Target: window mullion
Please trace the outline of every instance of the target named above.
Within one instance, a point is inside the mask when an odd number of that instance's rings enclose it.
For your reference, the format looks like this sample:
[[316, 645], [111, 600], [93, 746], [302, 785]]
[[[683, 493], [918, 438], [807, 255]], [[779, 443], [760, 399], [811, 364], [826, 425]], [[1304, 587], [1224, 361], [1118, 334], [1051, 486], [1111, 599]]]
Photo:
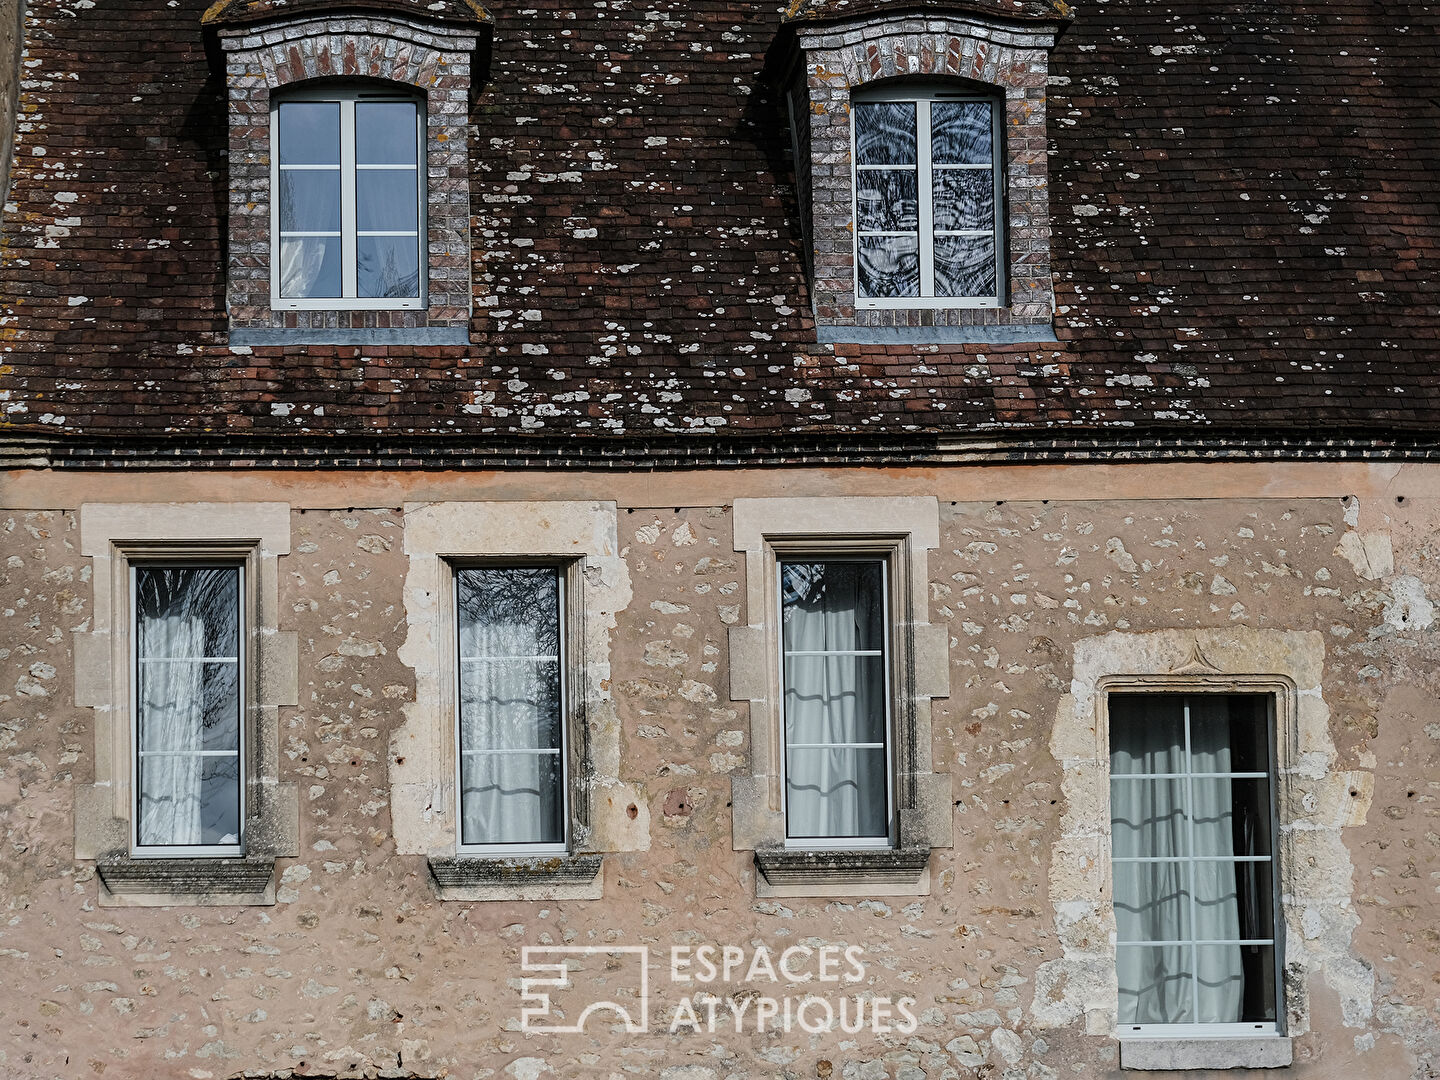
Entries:
[[1195, 896], [1196, 888], [1196, 875], [1193, 857], [1196, 852], [1194, 825], [1195, 806], [1191, 774], [1193, 770], [1190, 699], [1186, 696], [1182, 701], [1182, 712], [1185, 746], [1184, 750], [1185, 794], [1185, 814], [1187, 838], [1191, 860], [1187, 865], [1189, 881], [1188, 900], [1190, 923], [1187, 947], [1190, 954], [1192, 998], [1192, 1023], [1200, 1023], [1198, 961], [1198, 926]]
[[934, 297], [933, 246], [933, 191], [931, 133], [931, 100], [923, 98], [916, 102], [917, 138], [916, 152], [917, 170], [918, 250], [921, 297]]
[[358, 294], [356, 260], [357, 249], [356, 226], [356, 177], [354, 112], [355, 100], [347, 97], [341, 104], [341, 217], [342, 239], [342, 295], [346, 298], [356, 298]]

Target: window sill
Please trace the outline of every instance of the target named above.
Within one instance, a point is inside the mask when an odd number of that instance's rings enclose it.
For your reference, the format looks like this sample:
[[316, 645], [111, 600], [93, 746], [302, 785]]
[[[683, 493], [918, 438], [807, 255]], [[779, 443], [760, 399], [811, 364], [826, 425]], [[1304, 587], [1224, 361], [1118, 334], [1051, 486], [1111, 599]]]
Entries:
[[271, 857], [234, 858], [133, 858], [126, 856], [97, 862], [96, 869], [101, 882], [100, 906], [133, 907], [249, 905], [269, 906], [275, 903], [275, 859]]
[[1293, 1058], [1292, 1041], [1289, 1037], [1277, 1035], [1199, 1038], [1173, 1037], [1120, 1039], [1120, 1067], [1127, 1070], [1162, 1071], [1284, 1068], [1291, 1066]]
[[447, 325], [405, 328], [234, 328], [229, 331], [229, 345], [234, 346], [346, 345], [376, 346], [393, 345], [464, 346], [470, 343], [468, 327]]
[[1058, 340], [1050, 323], [1035, 324], [906, 326], [875, 326], [821, 325], [816, 327], [817, 343], [868, 345], [902, 344], [1018, 344], [1054, 342]]
[[429, 867], [439, 899], [465, 901], [598, 899], [602, 897], [603, 879], [600, 873], [603, 859], [599, 854], [567, 854], [569, 855], [505, 858], [466, 856], [429, 858]]
[[929, 848], [888, 848], [829, 850], [823, 851], [773, 848], [755, 851], [754, 862], [760, 873], [757, 879], [757, 897], [884, 895], [929, 895]]

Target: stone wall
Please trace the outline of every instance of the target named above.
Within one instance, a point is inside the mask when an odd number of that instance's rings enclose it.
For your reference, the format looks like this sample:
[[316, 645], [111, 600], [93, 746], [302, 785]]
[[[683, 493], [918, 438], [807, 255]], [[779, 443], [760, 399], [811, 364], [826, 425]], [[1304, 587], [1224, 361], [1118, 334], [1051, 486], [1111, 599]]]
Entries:
[[[588, 497], [619, 502], [619, 539], [633, 594], [613, 629], [610, 688], [619, 725], [619, 779], [645, 801], [649, 846], [605, 856], [602, 900], [467, 903], [436, 900], [423, 856], [398, 854], [391, 819], [392, 738], [415, 694], [415, 674], [398, 652], [407, 637], [403, 503], [420, 487], [474, 499], [478, 479], [361, 477], [336, 497], [370, 503], [342, 509], [278, 478], [266, 481], [271, 499], [292, 500], [292, 548], [280, 561], [280, 629], [299, 635], [299, 705], [280, 710], [280, 780], [300, 786], [300, 858], [283, 860], [275, 907], [99, 909], [94, 867], [73, 857], [72, 793], [95, 772], [91, 711], [74, 707], [71, 638], [94, 618], [90, 574], [64, 484], [48, 489], [61, 505], [0, 513], [6, 562], [0, 582], [0, 960], [1, 1070], [8, 1076], [410, 1075], [463, 1077], [658, 1076], [666, 1080], [1047, 1078], [1112, 1074], [1117, 1044], [1086, 1025], [1104, 992], [1063, 977], [1076, 945], [1061, 886], [1084, 871], [1066, 837], [1084, 813], [1055, 735], [1084, 664], [1156, 632], [1247, 642], [1285, 630], [1322, 657], [1317, 694], [1328, 708], [1329, 778], [1343, 777], [1345, 811], [1330, 824], [1342, 846], [1325, 899], [1286, 910], [1291, 954], [1328, 958], [1301, 972], [1307, 1015], [1294, 1031], [1297, 1077], [1428, 1077], [1440, 1063], [1440, 1039], [1431, 1009], [1440, 962], [1436, 807], [1440, 728], [1434, 618], [1439, 501], [1380, 481], [1358, 499], [1295, 485], [1195, 498], [1091, 498], [1072, 480], [1068, 498], [954, 499], [934, 477], [889, 477], [888, 490], [941, 492], [940, 546], [929, 559], [930, 622], [950, 628], [951, 697], [933, 702], [933, 762], [952, 779], [955, 847], [934, 853], [928, 897], [757, 900], [752, 855], [731, 848], [731, 778], [748, 770], [748, 707], [728, 699], [727, 629], [748, 620], [744, 558], [734, 551], [729, 496], [753, 479], [690, 478], [691, 491], [726, 495], [658, 509], [624, 480], [590, 483]], [[662, 961], [650, 970], [650, 1030], [630, 1034], [612, 1017], [591, 1017], [583, 1034], [530, 1035], [520, 1029], [523, 946], [674, 946], [860, 947], [865, 977], [823, 993], [913, 999], [914, 1032], [755, 1032], [751, 1013], [738, 1034], [732, 1015], [757, 993], [802, 997], [818, 984], [677, 984]], [[634, 1000], [620, 954], [583, 965], [566, 1000]], [[695, 1004], [702, 1030], [669, 1030], [680, 1000], [708, 988], [719, 996], [716, 1030], [708, 1032], [704, 997]], [[551, 498], [564, 483], [506, 475], [486, 481], [515, 498]], [[118, 478], [88, 495], [125, 500], [154, 481]], [[1218, 494], [1202, 485], [1149, 482], [1151, 493]]]

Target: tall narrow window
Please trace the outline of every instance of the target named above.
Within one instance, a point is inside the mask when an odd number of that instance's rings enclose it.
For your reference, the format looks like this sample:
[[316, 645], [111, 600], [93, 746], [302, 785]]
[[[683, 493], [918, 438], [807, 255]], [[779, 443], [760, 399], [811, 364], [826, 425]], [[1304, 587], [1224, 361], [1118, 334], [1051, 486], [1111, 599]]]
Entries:
[[308, 308], [358, 307], [417, 308], [421, 306], [424, 227], [423, 112], [414, 99], [357, 91], [312, 91], [288, 94], [274, 108], [275, 253], [272, 274], [273, 307]]
[[885, 564], [882, 560], [781, 561], [780, 567], [784, 709], [785, 797], [787, 837], [798, 846], [886, 846], [891, 840], [891, 823], [888, 740], [889, 712]]
[[242, 569], [237, 566], [140, 566], [132, 570], [135, 628], [136, 809], [133, 841], [137, 854], [220, 855], [241, 853], [244, 814], [243, 763], [243, 665], [240, 597]]
[[1110, 700], [1112, 852], [1121, 1034], [1142, 1035], [1154, 1026], [1192, 1025], [1212, 1028], [1215, 1034], [1274, 1032], [1279, 1013], [1273, 837], [1273, 736], [1270, 698], [1264, 695], [1202, 694], [1112, 694]]
[[990, 99], [949, 92], [900, 87], [897, 91], [870, 91], [853, 103], [855, 176], [856, 302], [861, 307], [983, 307], [1000, 305], [999, 237], [1002, 175], [997, 109]]
[[564, 852], [566, 843], [566, 727], [562, 572], [556, 567], [482, 567], [457, 571], [458, 626], [460, 850], [511, 853], [518, 850]]

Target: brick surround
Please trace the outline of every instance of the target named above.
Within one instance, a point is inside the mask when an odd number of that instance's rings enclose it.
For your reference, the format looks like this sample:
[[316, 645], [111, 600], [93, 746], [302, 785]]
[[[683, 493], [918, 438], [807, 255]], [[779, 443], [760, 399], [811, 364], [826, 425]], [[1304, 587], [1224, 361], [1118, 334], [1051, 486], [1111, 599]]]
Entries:
[[[229, 249], [227, 299], [230, 330], [416, 330], [420, 328], [468, 328], [471, 306], [467, 113], [471, 87], [471, 58], [477, 43], [475, 34], [393, 17], [313, 17], [219, 32], [225, 56], [229, 120]], [[333, 77], [382, 79], [418, 89], [425, 94], [428, 185], [428, 307], [422, 310], [270, 310], [271, 206], [270, 106], [272, 92], [307, 80]]]
[[[968, 16], [886, 17], [882, 15], [838, 26], [796, 27], [795, 46], [801, 55], [790, 84], [790, 112], [796, 123], [796, 155], [806, 154], [808, 160], [797, 163], [797, 182], [809, 186], [799, 197], [809, 225], [814, 308], [817, 326], [833, 340], [846, 340], [846, 327], [1041, 327], [1048, 337], [1053, 310], [1047, 168], [1046, 93], [1049, 54], [1060, 28], [1058, 24], [1016, 29]], [[854, 91], [869, 83], [894, 77], [955, 78], [1001, 91], [1004, 99], [1005, 213], [1008, 280], [1004, 307], [993, 308], [875, 309], [855, 307], [850, 101]]]

